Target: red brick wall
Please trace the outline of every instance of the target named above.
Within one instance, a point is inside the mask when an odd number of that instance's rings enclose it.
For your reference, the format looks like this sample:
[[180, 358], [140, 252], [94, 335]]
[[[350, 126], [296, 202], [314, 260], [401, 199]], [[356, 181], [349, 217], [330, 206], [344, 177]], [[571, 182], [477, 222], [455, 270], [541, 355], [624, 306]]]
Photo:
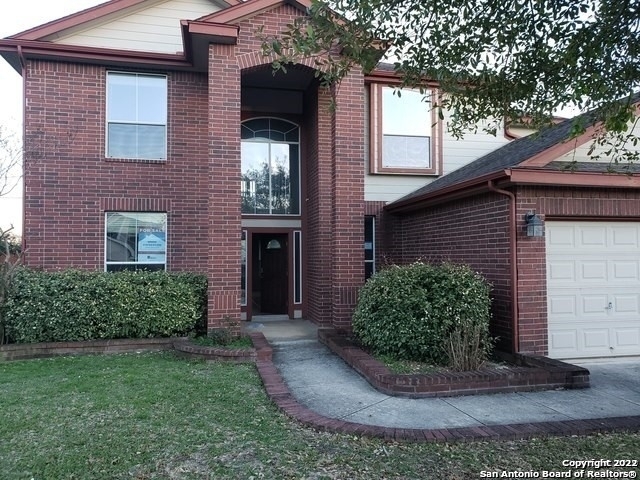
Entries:
[[[239, 292], [240, 268], [240, 94], [242, 70], [270, 64], [259, 55], [261, 41], [254, 36], [258, 27], [264, 27], [264, 34], [275, 34], [303, 13], [287, 4], [241, 22], [238, 45], [211, 45], [209, 53], [209, 74], [153, 71], [168, 74], [169, 102], [168, 157], [166, 161], [117, 161], [104, 159], [106, 67], [37, 61], [27, 62], [26, 157], [25, 237], [27, 265], [49, 269], [73, 267], [92, 269], [104, 269], [104, 212], [110, 210], [151, 210], [168, 212], [168, 270], [206, 271], [210, 282], [209, 305], [209, 329], [240, 317]], [[304, 128], [308, 129], [306, 176], [307, 186], [304, 226], [306, 315], [317, 322], [347, 328], [363, 276], [363, 189], [364, 148], [363, 74], [354, 72], [337, 91], [335, 112], [330, 109], [330, 93], [325, 90], [307, 96]]]
[[390, 239], [393, 245], [389, 250], [391, 258], [400, 263], [405, 264], [418, 260], [433, 262], [449, 261], [459, 263], [466, 263], [479, 272], [492, 284], [492, 335], [498, 336], [500, 348], [509, 350], [512, 336], [511, 313], [509, 237], [509, 199], [505, 196], [492, 193], [488, 193], [418, 210], [410, 215], [395, 217], [395, 224]]
[[28, 61], [27, 66], [27, 105], [25, 111], [26, 136], [25, 141], [25, 262], [32, 267], [50, 269], [73, 267], [91, 269], [104, 269], [104, 210], [154, 210], [168, 212], [168, 247], [169, 269], [202, 271], [202, 256], [207, 254], [201, 242], [192, 240], [204, 237], [199, 219], [206, 217], [207, 179], [201, 175], [207, 166], [206, 115], [207, 84], [204, 75], [170, 72], [168, 80], [169, 96], [169, 133], [168, 158], [166, 162], [122, 161], [105, 160], [105, 67], [39, 61]]

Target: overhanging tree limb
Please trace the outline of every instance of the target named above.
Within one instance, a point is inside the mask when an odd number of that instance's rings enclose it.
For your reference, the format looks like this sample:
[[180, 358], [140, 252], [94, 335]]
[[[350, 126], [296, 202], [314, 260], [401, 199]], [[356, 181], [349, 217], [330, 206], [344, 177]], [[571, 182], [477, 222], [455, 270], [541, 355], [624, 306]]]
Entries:
[[[368, 72], [374, 69], [383, 52], [394, 59], [394, 68], [406, 87], [416, 87], [427, 78], [438, 82], [444, 94], [440, 105], [452, 111], [451, 130], [458, 135], [486, 119], [505, 119], [508, 123], [527, 117], [536, 128], [550, 124], [555, 112], [571, 106], [583, 111], [596, 109], [606, 132], [624, 135], [635, 114], [635, 107], [626, 100], [640, 88], [640, 0], [634, 0], [435, 0], [383, 1], [379, 0], [313, 0], [307, 16], [295, 22], [278, 38], [263, 39], [265, 53], [276, 53], [276, 69], [304, 57], [313, 56], [326, 83], [338, 82], [355, 66]], [[584, 130], [578, 124], [576, 134]]]

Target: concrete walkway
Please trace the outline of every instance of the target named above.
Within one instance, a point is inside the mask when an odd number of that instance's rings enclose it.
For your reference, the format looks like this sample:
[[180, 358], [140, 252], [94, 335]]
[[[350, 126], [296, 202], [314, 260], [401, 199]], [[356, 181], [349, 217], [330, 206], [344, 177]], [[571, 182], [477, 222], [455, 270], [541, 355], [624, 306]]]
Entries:
[[621, 418], [629, 418], [628, 426], [640, 425], [640, 359], [583, 363], [591, 371], [591, 388], [582, 390], [566, 390], [436, 398], [413, 399], [389, 396], [379, 392], [327, 348], [317, 341], [317, 328], [308, 321], [300, 320], [252, 323], [247, 324], [247, 330], [262, 332], [273, 349], [273, 363], [291, 395], [299, 405], [322, 417], [356, 425], [419, 430], [475, 429], [479, 427], [526, 425], [536, 424], [556, 427], [543, 428], [554, 433], [562, 433], [562, 425], [576, 425], [574, 421], [593, 420], [589, 425], [604, 425], [601, 419], [611, 419], [619, 427], [625, 426]]

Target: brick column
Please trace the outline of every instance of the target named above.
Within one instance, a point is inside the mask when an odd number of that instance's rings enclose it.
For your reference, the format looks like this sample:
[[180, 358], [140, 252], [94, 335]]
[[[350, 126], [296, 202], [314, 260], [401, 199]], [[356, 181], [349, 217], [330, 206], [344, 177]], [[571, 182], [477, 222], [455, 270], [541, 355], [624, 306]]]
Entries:
[[320, 87], [311, 96], [306, 106], [307, 128], [309, 132], [306, 165], [306, 214], [305, 222], [306, 254], [307, 307], [307, 316], [315, 322], [324, 326], [331, 326], [331, 260], [332, 256], [331, 229], [331, 185], [332, 131], [331, 94], [327, 89]]
[[332, 120], [332, 211], [331, 220], [332, 242], [332, 319], [334, 327], [349, 330], [358, 292], [364, 281], [364, 118], [363, 78], [360, 72], [351, 72], [335, 90], [335, 98], [336, 102]]
[[235, 322], [240, 320], [240, 254], [241, 216], [240, 183], [241, 173], [240, 140], [241, 105], [240, 94], [240, 71], [235, 56], [235, 46], [223, 45], [209, 45], [208, 105], [209, 109], [209, 160], [208, 171], [209, 181], [208, 230], [200, 237], [192, 241], [208, 242], [207, 268], [209, 281], [208, 302], [208, 330], [227, 326], [230, 320]]

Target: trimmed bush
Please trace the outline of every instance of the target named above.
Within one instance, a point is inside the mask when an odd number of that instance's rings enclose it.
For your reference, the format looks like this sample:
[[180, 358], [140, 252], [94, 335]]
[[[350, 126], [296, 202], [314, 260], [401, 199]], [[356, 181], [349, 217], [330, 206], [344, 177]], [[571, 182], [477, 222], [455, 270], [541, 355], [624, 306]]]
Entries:
[[163, 337], [184, 335], [192, 332], [203, 323], [206, 310], [206, 276], [188, 273], [144, 272], [117, 272], [111, 273], [71, 270], [59, 272], [45, 272], [22, 269], [17, 271], [4, 307], [4, 318], [9, 342], [22, 343], [72, 341], [101, 339]]
[[[361, 290], [352, 323], [354, 333], [364, 346], [379, 354], [390, 355], [398, 359], [424, 361], [442, 365], [462, 365], [466, 368], [479, 366], [490, 353], [491, 341], [489, 334], [490, 306], [489, 285], [482, 277], [467, 266], [450, 264], [433, 265], [418, 262], [405, 266], [391, 266], [380, 271], [370, 278]], [[477, 340], [477, 345], [470, 349], [463, 345], [472, 338]], [[472, 362], [467, 361], [471, 354], [478, 359]]]

